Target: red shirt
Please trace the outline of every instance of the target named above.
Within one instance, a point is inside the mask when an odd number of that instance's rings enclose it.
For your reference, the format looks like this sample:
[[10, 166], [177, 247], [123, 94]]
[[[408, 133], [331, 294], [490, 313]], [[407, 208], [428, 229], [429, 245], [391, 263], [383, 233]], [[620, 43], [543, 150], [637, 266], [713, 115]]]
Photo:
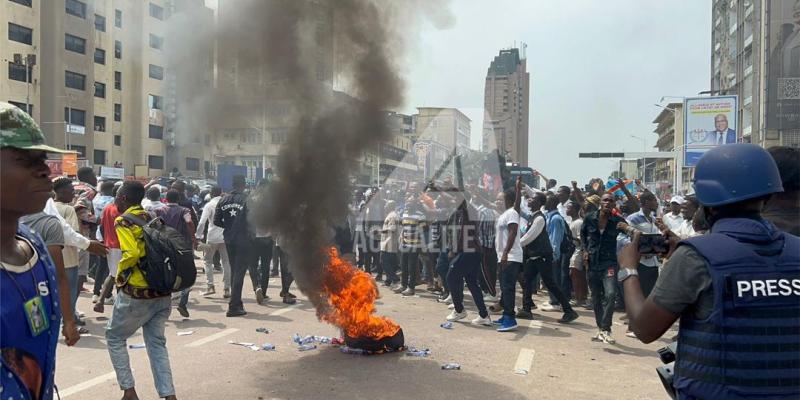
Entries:
[[104, 208], [101, 220], [102, 229], [102, 233], [105, 245], [110, 248], [119, 249], [120, 245], [115, 226], [115, 221], [117, 217], [121, 215], [118, 210], [114, 202], [112, 202]]

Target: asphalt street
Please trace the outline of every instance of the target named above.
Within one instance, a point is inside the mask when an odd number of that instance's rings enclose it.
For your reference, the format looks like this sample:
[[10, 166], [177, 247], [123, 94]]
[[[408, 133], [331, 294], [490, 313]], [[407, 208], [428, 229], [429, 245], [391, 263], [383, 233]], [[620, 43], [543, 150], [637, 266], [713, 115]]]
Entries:
[[[448, 330], [440, 327], [449, 311], [446, 305], [436, 302], [434, 295], [418, 290], [416, 296], [406, 298], [383, 289], [377, 305], [379, 313], [395, 319], [403, 328], [407, 345], [431, 349], [429, 357], [415, 357], [400, 353], [366, 356], [342, 354], [338, 348], [324, 344], [313, 350], [301, 352], [291, 340], [292, 334], [338, 336], [337, 328], [317, 320], [315, 311], [298, 291], [298, 304], [287, 306], [278, 300], [279, 279], [271, 279], [268, 294], [273, 297], [262, 305], [256, 305], [252, 291], [246, 291], [245, 306], [249, 314], [240, 318], [225, 318], [226, 303], [221, 293], [204, 299], [199, 294], [206, 285], [201, 273], [189, 304], [190, 318], [184, 320], [174, 308], [166, 328], [167, 340], [177, 397], [181, 399], [347, 399], [667, 399], [654, 370], [660, 363], [655, 351], [667, 343], [665, 339], [646, 345], [624, 335], [625, 327], [615, 314], [614, 334], [618, 344], [610, 345], [590, 340], [595, 331], [593, 312], [580, 308], [581, 317], [571, 325], [557, 324], [560, 313], [536, 311], [533, 320], [519, 320], [519, 331], [499, 334], [493, 328], [472, 326], [468, 321], [477, 315], [469, 295], [464, 295], [469, 317]], [[92, 311], [91, 294], [83, 293], [77, 307], [84, 312], [90, 336], [84, 336], [75, 347], [59, 346], [56, 379], [62, 399], [119, 399], [121, 395], [105, 345], [103, 316]], [[138, 392], [142, 400], [157, 398], [145, 348], [129, 349]], [[276, 351], [257, 351], [233, 345], [228, 341], [275, 344]], [[143, 344], [141, 330], [128, 340], [128, 345]], [[461, 364], [461, 370], [442, 370], [440, 365], [451, 362]], [[270, 333], [258, 333], [256, 328], [268, 328]], [[537, 304], [544, 304], [544, 297], [537, 296]], [[106, 315], [110, 315], [111, 306], [106, 306]], [[251, 288], [248, 277], [244, 288]]]

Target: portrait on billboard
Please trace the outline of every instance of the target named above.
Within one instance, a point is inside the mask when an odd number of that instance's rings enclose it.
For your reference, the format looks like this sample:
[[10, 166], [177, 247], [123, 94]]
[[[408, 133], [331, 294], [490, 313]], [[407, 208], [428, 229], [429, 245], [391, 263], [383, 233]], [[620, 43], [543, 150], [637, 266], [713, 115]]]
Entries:
[[736, 125], [737, 104], [738, 96], [716, 96], [710, 97], [686, 98], [684, 120], [685, 127], [684, 150], [684, 166], [693, 167], [705, 151], [717, 146], [734, 143], [738, 141]]
[[766, 119], [767, 136], [774, 131], [796, 130], [800, 128], [800, 0], [794, 1], [781, 1], [769, 2], [768, 47], [769, 57], [767, 83]]

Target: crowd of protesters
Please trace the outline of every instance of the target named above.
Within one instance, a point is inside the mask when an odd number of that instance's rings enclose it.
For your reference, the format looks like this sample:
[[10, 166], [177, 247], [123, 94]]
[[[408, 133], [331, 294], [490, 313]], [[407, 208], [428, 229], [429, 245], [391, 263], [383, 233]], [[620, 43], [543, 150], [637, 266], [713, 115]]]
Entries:
[[[3, 299], [1, 380], [4, 398], [54, 398], [55, 347], [61, 332], [67, 345], [72, 346], [81, 338], [84, 313], [76, 309], [76, 301], [86, 282], [93, 278], [93, 312], [105, 313], [104, 305], [113, 305], [106, 329], [109, 355], [125, 400], [138, 399], [127, 350], [127, 339], [141, 327], [159, 398], [176, 399], [164, 330], [175, 299], [180, 316], [189, 318], [189, 289], [173, 294], [152, 289], [138, 265], [148, 252], [138, 220], [161, 219], [194, 248], [202, 250], [207, 287], [202, 296], [217, 295], [213, 273], [222, 269], [223, 298], [229, 299], [227, 317], [246, 315], [242, 300], [245, 273], [249, 273], [257, 303], [267, 302], [269, 277], [281, 275], [280, 299], [287, 304], [295, 303], [288, 255], [280, 249], [280, 238], [271, 232], [254, 229], [248, 222], [248, 199], [260, 191], [248, 191], [244, 175], [234, 176], [232, 190], [224, 194], [219, 187], [198, 188], [176, 177], [167, 186], [151, 183], [98, 181], [91, 167], [78, 169], [76, 181], [61, 177], [51, 182], [45, 154], [62, 152], [44, 144], [44, 135], [25, 112], [1, 102], [4, 125], [1, 137], [3, 175], [0, 206]], [[419, 285], [452, 310], [445, 318], [454, 322], [467, 317], [462, 288], [467, 286], [478, 314], [471, 322], [505, 332], [517, 330], [517, 318], [532, 319], [534, 310], [563, 313], [558, 322], [567, 324], [578, 318], [576, 306], [593, 310], [598, 332], [591, 338], [612, 345], [612, 314], [631, 304], [632, 327], [639, 339], [653, 339], [642, 325], [642, 299], [657, 291], [660, 298], [671, 296], [657, 285], [665, 259], [658, 251], [642, 255], [628, 243], [638, 244], [643, 234], [663, 236], [673, 242], [707, 234], [710, 220], [727, 217], [692, 195], [673, 196], [663, 202], [643, 187], [630, 191], [621, 180], [609, 190], [595, 179], [581, 190], [576, 181], [564, 187], [549, 179], [545, 188], [531, 188], [519, 180], [506, 182], [505, 188], [480, 182], [454, 183], [449, 179], [354, 191], [350, 217], [334, 230], [331, 243], [387, 288], [402, 296], [415, 296]], [[750, 219], [798, 235], [798, 149], [772, 148], [767, 167], [778, 168], [765, 201], [759, 196], [758, 211], [746, 210]], [[624, 302], [618, 273], [622, 259], [639, 266], [622, 265], [627, 274], [638, 274], [638, 279], [625, 282]], [[545, 288], [549, 298], [537, 308], [532, 296]], [[759, 152], [745, 146], [736, 151]], [[676, 319], [663, 319], [669, 327]]]

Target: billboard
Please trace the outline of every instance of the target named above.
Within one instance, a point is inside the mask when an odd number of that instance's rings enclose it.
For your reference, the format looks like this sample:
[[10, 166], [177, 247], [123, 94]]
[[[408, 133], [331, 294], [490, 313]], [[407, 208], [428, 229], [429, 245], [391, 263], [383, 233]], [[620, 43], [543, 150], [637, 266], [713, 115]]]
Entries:
[[779, 131], [800, 129], [800, 0], [788, 0], [768, 2], [768, 47], [767, 52], [769, 59], [767, 74], [766, 129]]
[[684, 105], [684, 167], [694, 167], [704, 152], [719, 145], [734, 143], [738, 140], [737, 122], [738, 96], [714, 96], [708, 97], [686, 98]]

